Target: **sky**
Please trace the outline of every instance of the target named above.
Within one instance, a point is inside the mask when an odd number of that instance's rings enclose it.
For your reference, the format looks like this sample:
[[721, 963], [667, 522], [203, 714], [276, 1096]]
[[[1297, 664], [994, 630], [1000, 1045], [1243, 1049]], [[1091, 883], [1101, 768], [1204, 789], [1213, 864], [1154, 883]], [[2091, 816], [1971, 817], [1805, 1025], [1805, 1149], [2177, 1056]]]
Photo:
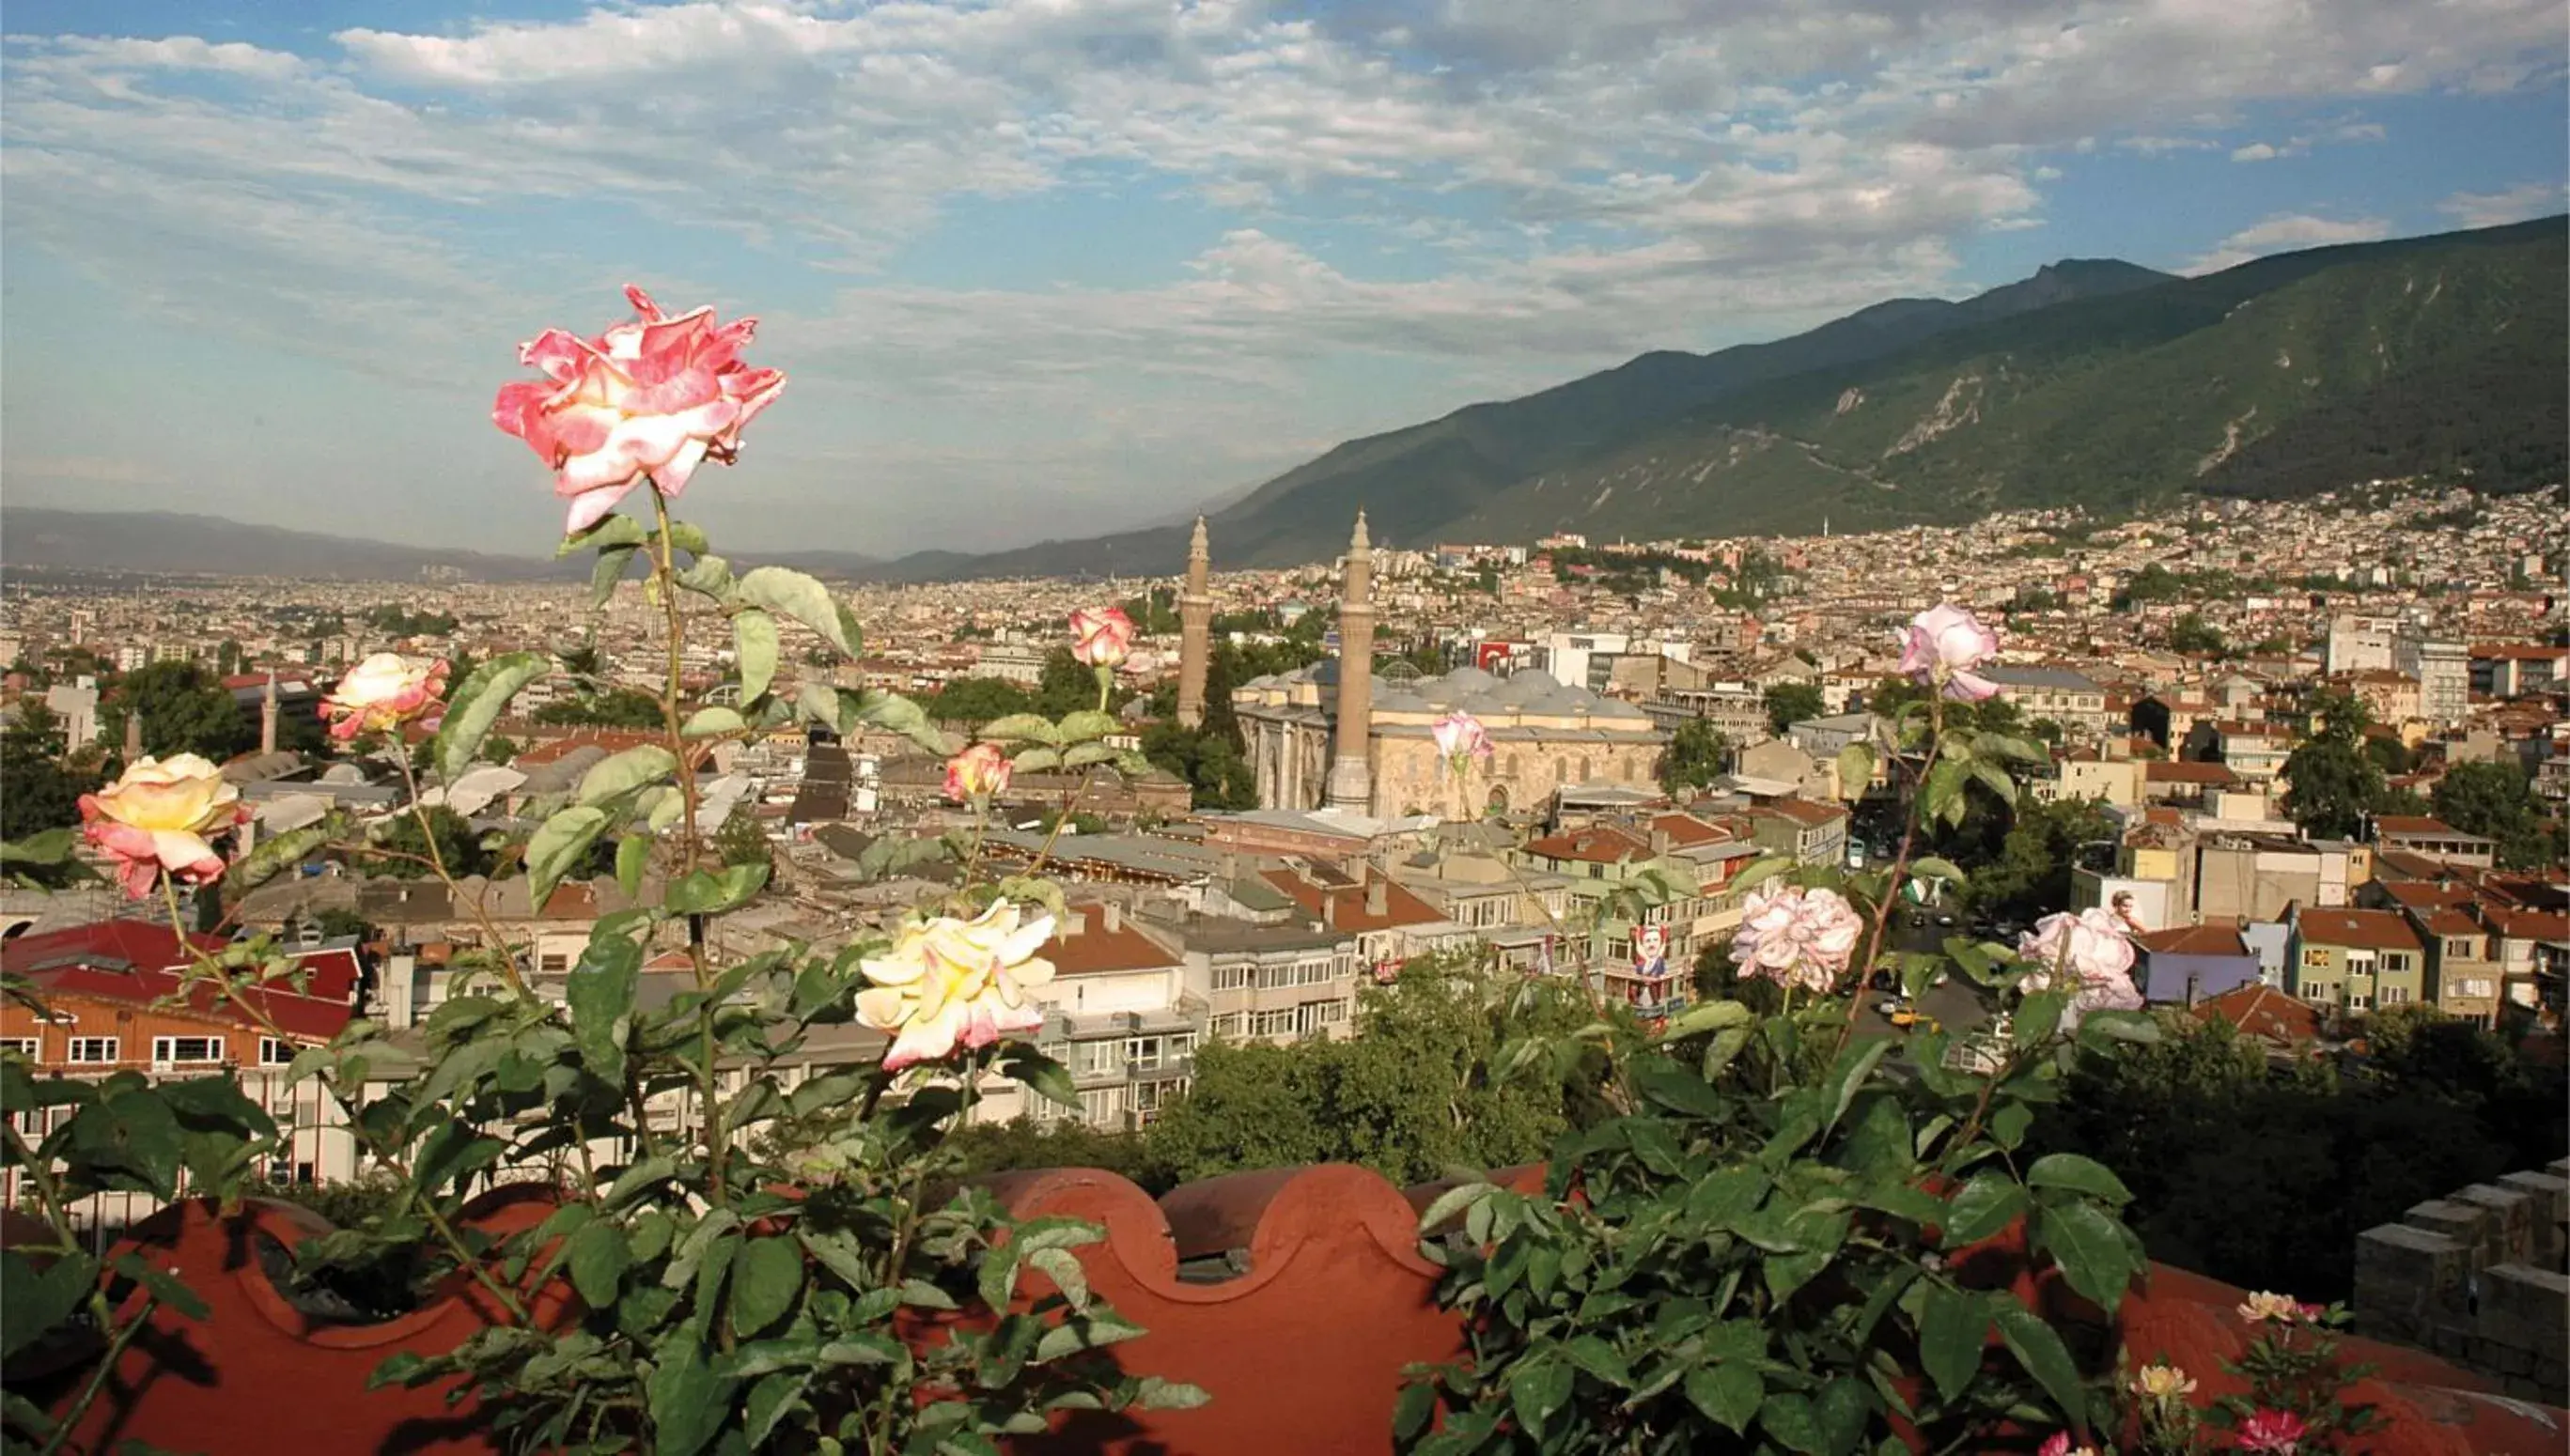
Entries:
[[2570, 173], [2562, 0], [728, 0], [596, 6], [547, 0], [10, 0], [0, 68], [0, 500], [77, 509], [186, 511], [336, 534], [529, 554], [549, 549], [562, 521], [543, 462], [488, 422], [521, 342], [554, 325], [592, 335], [628, 316], [622, 285], [761, 320], [749, 359], [790, 376], [734, 466], [700, 471], [681, 507], [735, 550], [989, 548], [1182, 519], [1345, 440], [1575, 377], [1654, 348], [1701, 350], [1784, 335], [1893, 295], [1962, 297], [2063, 257], [2112, 256], [2188, 273], [2304, 246], [2484, 225], [2561, 211]]

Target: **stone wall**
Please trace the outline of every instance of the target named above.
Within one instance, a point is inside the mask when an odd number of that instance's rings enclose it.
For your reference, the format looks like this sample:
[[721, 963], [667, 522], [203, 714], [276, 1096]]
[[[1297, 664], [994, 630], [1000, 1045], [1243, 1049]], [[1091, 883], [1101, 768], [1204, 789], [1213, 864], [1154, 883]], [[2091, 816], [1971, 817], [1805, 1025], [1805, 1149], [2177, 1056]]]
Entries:
[[2381, 1225], [2360, 1235], [2356, 1256], [2354, 1308], [2358, 1332], [2420, 1348], [2496, 1379], [2511, 1394], [2561, 1404], [2570, 1396], [2570, 1158], [2538, 1171], [2519, 1172], [2416, 1205], [2396, 1224]]

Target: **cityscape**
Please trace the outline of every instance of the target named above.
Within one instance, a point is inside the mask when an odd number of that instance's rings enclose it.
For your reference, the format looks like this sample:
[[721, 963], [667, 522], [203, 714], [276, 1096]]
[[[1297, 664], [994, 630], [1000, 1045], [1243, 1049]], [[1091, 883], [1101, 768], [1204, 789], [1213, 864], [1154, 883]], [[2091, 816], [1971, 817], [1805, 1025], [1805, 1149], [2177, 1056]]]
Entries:
[[1755, 7], [760, 0], [461, 11], [101, 17], [35, 0], [3, 38], [10, 371], [0, 525], [0, 1448], [46, 1456], [149, 1450], [869, 1456], [2334, 1455], [2560, 1450], [2570, 1420], [2570, 166], [2558, 5], [2374, 6]]

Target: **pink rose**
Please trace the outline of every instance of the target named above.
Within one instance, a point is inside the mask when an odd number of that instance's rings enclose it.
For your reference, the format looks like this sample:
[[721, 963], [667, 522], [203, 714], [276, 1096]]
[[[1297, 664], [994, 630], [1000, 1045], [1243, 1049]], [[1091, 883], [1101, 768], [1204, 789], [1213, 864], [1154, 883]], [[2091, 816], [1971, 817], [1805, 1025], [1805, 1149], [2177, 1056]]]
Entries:
[[196, 754], [181, 754], [163, 763], [147, 755], [128, 767], [115, 783], [78, 800], [87, 840], [117, 863], [117, 879], [130, 898], [139, 900], [149, 896], [161, 871], [196, 884], [210, 883], [222, 875], [224, 862], [204, 837], [231, 828], [250, 817], [234, 786], [224, 781], [215, 765]]
[[960, 802], [978, 801], [1006, 791], [1014, 767], [997, 744], [981, 742], [971, 745], [948, 761], [945, 782], [945, 795]]
[[646, 477], [664, 497], [677, 498], [699, 463], [708, 458], [727, 464], [736, 458], [741, 429], [783, 389], [782, 371], [746, 367], [736, 356], [753, 335], [756, 319], [745, 317], [717, 327], [710, 306], [670, 319], [639, 285], [625, 291], [641, 317], [589, 341], [555, 328], [521, 346], [521, 361], [542, 371], [548, 380], [507, 383], [498, 393], [493, 417], [500, 430], [522, 438], [558, 475], [557, 495], [572, 500], [565, 530], [574, 534], [597, 524]]
[[1829, 992], [1846, 969], [1864, 926], [1857, 910], [1837, 892], [1778, 883], [1750, 892], [1732, 950], [1738, 972], [1821, 993]]
[[2266, 1453], [2270, 1456], [2297, 1456], [2300, 1442], [2307, 1432], [2306, 1424], [2292, 1412], [2260, 1409], [2244, 1418], [2236, 1429], [2237, 1449], [2246, 1452]]
[[1440, 753], [1449, 765], [1460, 771], [1468, 759], [1479, 758], [1487, 762], [1493, 755], [1494, 749], [1486, 728], [1473, 714], [1458, 710], [1438, 720], [1431, 728], [1432, 736]]
[[2087, 1445], [2074, 1445], [2071, 1433], [2067, 1431], [2060, 1431], [2049, 1437], [2039, 1449], [2036, 1456], [2096, 1456], [2095, 1448]]
[[1074, 639], [1072, 651], [1077, 661], [1090, 666], [1112, 666], [1123, 661], [1128, 654], [1135, 629], [1129, 617], [1118, 607], [1109, 606], [1100, 608], [1079, 608], [1070, 615], [1070, 626]]
[[329, 723], [329, 737], [344, 743], [367, 731], [384, 732], [429, 713], [445, 690], [449, 664], [441, 659], [416, 667], [395, 653], [378, 653], [369, 656], [348, 672], [320, 705], [320, 715]]
[[1947, 697], [1963, 701], [1979, 701], [1997, 694], [1999, 686], [1971, 671], [1993, 658], [1999, 649], [1996, 634], [1965, 610], [1950, 603], [1941, 603], [1916, 616], [1907, 630], [1899, 670], [1925, 686], [1939, 687]]
[[2019, 983], [2021, 991], [2036, 992], [2052, 988], [2056, 976], [2075, 976], [2077, 989], [2063, 1017], [2063, 1026], [2074, 1028], [2087, 1012], [2104, 1009], [2137, 1010], [2145, 1003], [2129, 977], [2137, 955], [2121, 919], [2105, 908], [2093, 908], [2076, 913], [2058, 912], [2040, 918], [2034, 931], [2020, 935], [2019, 956], [2031, 966]]

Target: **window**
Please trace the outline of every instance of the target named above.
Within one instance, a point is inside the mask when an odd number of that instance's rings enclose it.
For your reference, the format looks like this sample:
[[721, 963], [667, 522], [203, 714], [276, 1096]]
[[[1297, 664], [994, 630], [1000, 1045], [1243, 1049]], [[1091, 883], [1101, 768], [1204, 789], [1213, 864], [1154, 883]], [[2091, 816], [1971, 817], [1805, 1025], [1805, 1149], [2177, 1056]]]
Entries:
[[13, 1052], [32, 1061], [40, 1059], [40, 1039], [31, 1037], [0, 1039], [0, 1051]]
[[1257, 1012], [1253, 1019], [1253, 1033], [1260, 1036], [1291, 1035], [1295, 1029], [1296, 1012], [1294, 1007]]
[[297, 1049], [292, 1043], [272, 1037], [260, 1037], [259, 1042], [259, 1066], [278, 1066], [290, 1064], [297, 1053]]
[[1243, 1013], [1227, 1013], [1211, 1018], [1210, 1029], [1213, 1035], [1226, 1038], [1233, 1038], [1241, 1035], [1247, 1018]]
[[1112, 1041], [1075, 1042], [1071, 1049], [1070, 1065], [1074, 1075], [1083, 1076], [1102, 1075], [1120, 1072], [1123, 1066], [1124, 1044]]
[[2408, 988], [2399, 986], [2385, 986], [2380, 989], [2379, 1002], [2386, 1006], [2405, 1003], [2410, 999]]
[[2477, 942], [2472, 937], [2449, 937], [2444, 940], [2443, 953], [2447, 958], [2477, 958]]
[[1249, 965], [1221, 965], [1213, 967], [1211, 974], [1212, 988], [1216, 991], [1240, 990], [1250, 988], [1256, 973], [1256, 967]]
[[2330, 965], [2330, 952], [2324, 947], [2307, 947], [2302, 954], [2302, 964], [2309, 968], [2321, 968]]
[[153, 1045], [153, 1060], [157, 1063], [187, 1064], [219, 1062], [223, 1056], [223, 1039], [219, 1037], [155, 1037]]
[[1094, 1126], [1109, 1126], [1120, 1117], [1124, 1107], [1125, 1088], [1119, 1086], [1085, 1090], [1079, 1094], [1082, 1120]]
[[2350, 992], [2346, 999], [2347, 1008], [2354, 1011], [2362, 1011], [2370, 1009], [2371, 999], [2367, 994], [2356, 992]]
[[546, 953], [539, 957], [538, 967], [540, 973], [551, 975], [567, 974], [571, 967], [571, 957], [564, 953]]
[[2302, 988], [2303, 999], [2312, 1004], [2326, 1004], [2334, 999], [2335, 986], [2325, 983], [2306, 981]]
[[2380, 958], [2380, 969], [2386, 973], [2406, 973], [2412, 969], [2411, 958], [2409, 954], [2402, 952], [2386, 952]]
[[120, 1060], [120, 1037], [77, 1037], [69, 1040], [67, 1060], [72, 1063], [112, 1063]]

